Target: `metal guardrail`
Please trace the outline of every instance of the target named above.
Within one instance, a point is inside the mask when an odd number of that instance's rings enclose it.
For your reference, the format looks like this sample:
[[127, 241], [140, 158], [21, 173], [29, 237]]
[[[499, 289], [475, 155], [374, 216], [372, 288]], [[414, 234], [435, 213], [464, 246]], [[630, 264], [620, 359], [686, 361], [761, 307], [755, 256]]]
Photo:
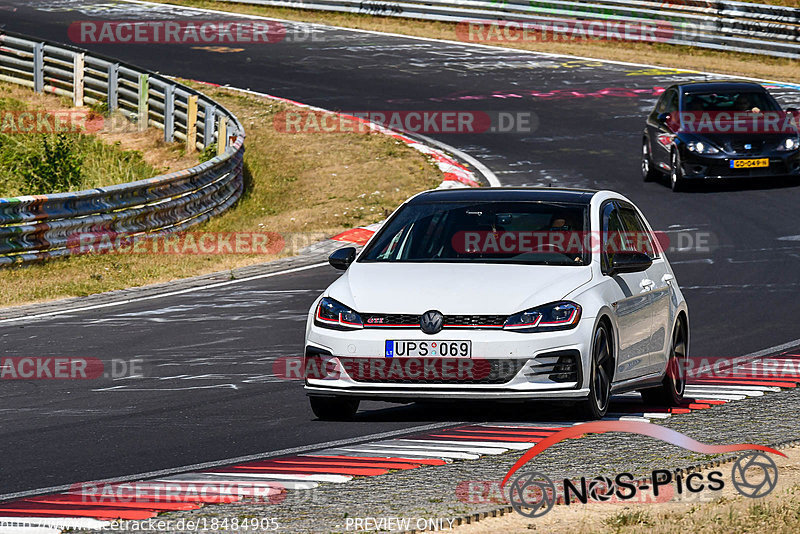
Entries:
[[384, 16], [451, 22], [504, 20], [546, 25], [594, 21], [617, 22], [635, 24], [650, 24], [656, 27], [655, 40], [665, 43], [790, 58], [800, 58], [800, 9], [796, 8], [723, 0], [606, 0], [584, 1], [553, 0], [406, 0], [395, 2], [374, 0], [222, 0], [227, 2]]
[[131, 236], [181, 231], [224, 211], [239, 198], [243, 190], [244, 129], [236, 117], [222, 106], [197, 91], [161, 76], [115, 60], [72, 47], [44, 42], [23, 35], [0, 31], [0, 80], [29, 87], [37, 91], [71, 97], [76, 106], [106, 104], [109, 111], [119, 111], [136, 122], [142, 130], [152, 126], [163, 129], [166, 142], [178, 140], [185, 142], [190, 152], [217, 144], [217, 155], [213, 159], [189, 169], [135, 182], [81, 191], [0, 199], [0, 266], [65, 256], [75, 253], [80, 235], [105, 233]]

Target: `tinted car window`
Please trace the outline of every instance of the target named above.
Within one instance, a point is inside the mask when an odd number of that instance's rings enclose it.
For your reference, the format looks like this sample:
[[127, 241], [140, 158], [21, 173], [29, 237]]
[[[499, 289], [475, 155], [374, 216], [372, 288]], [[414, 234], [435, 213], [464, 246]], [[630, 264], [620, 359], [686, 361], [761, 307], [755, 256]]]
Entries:
[[627, 234], [627, 247], [633, 246], [633, 250], [645, 253], [652, 259], [658, 258], [658, 250], [655, 245], [654, 238], [647, 228], [645, 223], [632, 207], [625, 206], [621, 206], [619, 210], [619, 216]]
[[405, 205], [378, 233], [368, 248], [359, 258], [358, 262], [458, 262], [513, 263], [556, 265], [585, 265], [589, 263], [591, 252], [587, 229], [587, 205], [535, 202], [449, 202], [425, 203], [419, 202]]
[[756, 109], [762, 111], [779, 111], [780, 107], [766, 92], [758, 91], [743, 92], [705, 93], [684, 93], [683, 101], [684, 111], [704, 111], [723, 112], [752, 111]]
[[679, 107], [678, 92], [673, 90], [668, 93], [666, 107], [664, 111], [668, 113], [672, 113], [678, 111]]

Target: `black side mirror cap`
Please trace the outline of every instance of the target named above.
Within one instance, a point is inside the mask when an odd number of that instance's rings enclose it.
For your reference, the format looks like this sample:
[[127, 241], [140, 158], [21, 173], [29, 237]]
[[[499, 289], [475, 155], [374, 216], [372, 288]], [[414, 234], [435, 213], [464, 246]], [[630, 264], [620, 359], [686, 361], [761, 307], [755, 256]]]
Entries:
[[344, 247], [346, 248], [339, 249], [333, 252], [328, 259], [330, 265], [339, 270], [346, 270], [353, 261], [355, 260], [357, 252], [355, 247]]
[[640, 272], [644, 271], [652, 265], [652, 259], [645, 253], [634, 251], [622, 251], [614, 253], [611, 265], [611, 274], [628, 273]]

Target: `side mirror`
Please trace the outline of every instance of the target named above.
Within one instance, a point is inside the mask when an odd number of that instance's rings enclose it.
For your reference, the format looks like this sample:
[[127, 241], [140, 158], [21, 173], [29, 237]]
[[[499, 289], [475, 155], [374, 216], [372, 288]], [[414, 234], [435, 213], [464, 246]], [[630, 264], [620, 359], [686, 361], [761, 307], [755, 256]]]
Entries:
[[671, 114], [666, 112], [662, 112], [664, 113], [660, 113], [657, 117], [657, 121], [662, 124], [664, 124], [671, 119]]
[[641, 252], [631, 251], [623, 251], [614, 253], [611, 266], [611, 274], [628, 273], [640, 272], [644, 271], [652, 265], [652, 260], [648, 255]]
[[347, 247], [334, 251], [328, 258], [330, 265], [339, 270], [346, 270], [348, 267], [354, 260], [356, 256], [356, 249], [353, 247]]
[[800, 111], [798, 108], [792, 107], [788, 107], [787, 109], [786, 107], [786, 112], [791, 114], [794, 115], [800, 113]]

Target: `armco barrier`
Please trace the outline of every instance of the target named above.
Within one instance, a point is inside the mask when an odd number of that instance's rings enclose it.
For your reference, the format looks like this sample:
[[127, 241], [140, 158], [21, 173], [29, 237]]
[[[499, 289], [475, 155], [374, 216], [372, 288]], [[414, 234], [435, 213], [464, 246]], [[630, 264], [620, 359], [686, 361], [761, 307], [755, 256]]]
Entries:
[[552, 26], [559, 24], [575, 25], [579, 22], [606, 21], [654, 26], [656, 40], [670, 44], [689, 45], [705, 48], [791, 58], [800, 58], [800, 9], [796, 8], [723, 0], [604, 0], [588, 1], [540, 0], [405, 0], [401, 2], [373, 0], [222, 0], [234, 3], [266, 5], [271, 6], [452, 22], [505, 20]]
[[0, 199], [0, 266], [70, 255], [78, 234], [89, 232], [117, 232], [132, 235], [181, 231], [226, 210], [239, 198], [243, 189], [244, 130], [236, 117], [220, 105], [202, 94], [166, 78], [114, 60], [71, 47], [43, 42], [26, 36], [0, 31], [0, 80], [27, 86], [37, 91], [71, 97], [76, 105], [107, 105], [109, 111], [119, 111], [138, 123], [141, 130], [152, 125], [163, 130], [165, 141], [183, 141], [190, 152], [217, 144], [217, 155], [213, 159], [189, 169], [135, 182], [83, 191]]

